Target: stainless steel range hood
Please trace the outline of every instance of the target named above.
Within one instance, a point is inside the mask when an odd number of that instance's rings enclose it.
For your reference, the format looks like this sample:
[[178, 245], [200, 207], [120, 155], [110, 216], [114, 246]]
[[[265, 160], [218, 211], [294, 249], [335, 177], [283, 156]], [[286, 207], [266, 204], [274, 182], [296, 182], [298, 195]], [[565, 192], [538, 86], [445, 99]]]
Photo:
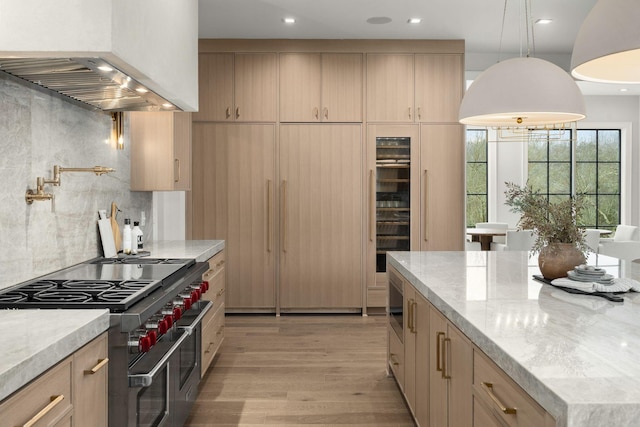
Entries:
[[58, 93], [75, 101], [97, 109], [109, 112], [116, 111], [166, 111], [181, 110], [168, 101], [125, 74], [109, 63], [99, 58], [0, 58], [0, 71], [22, 80]]
[[[58, 96], [88, 108], [108, 111], [165, 110], [198, 111], [198, 0], [58, 0], [54, 2], [38, 0], [0, 1], [0, 77], [22, 82], [43, 91], [54, 91]], [[171, 107], [162, 106], [171, 103]]]

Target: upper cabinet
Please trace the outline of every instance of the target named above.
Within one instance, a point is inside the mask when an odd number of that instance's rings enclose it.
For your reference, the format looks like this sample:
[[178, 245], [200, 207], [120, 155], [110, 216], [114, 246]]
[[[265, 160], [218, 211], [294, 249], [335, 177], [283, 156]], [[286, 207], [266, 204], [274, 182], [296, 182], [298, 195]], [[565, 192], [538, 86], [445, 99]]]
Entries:
[[463, 73], [464, 67], [462, 54], [367, 54], [367, 120], [373, 122], [413, 122], [436, 123], [457, 123], [459, 106], [463, 95]]
[[131, 158], [131, 177], [130, 190], [135, 191], [187, 191], [191, 189], [191, 113], [157, 112], [130, 112]]
[[254, 122], [276, 122], [276, 55], [272, 53], [200, 53], [199, 58], [199, 80], [200, 100], [199, 111], [192, 116], [195, 121]]
[[361, 54], [339, 53], [281, 53], [280, 58], [280, 122], [362, 122], [363, 63]]

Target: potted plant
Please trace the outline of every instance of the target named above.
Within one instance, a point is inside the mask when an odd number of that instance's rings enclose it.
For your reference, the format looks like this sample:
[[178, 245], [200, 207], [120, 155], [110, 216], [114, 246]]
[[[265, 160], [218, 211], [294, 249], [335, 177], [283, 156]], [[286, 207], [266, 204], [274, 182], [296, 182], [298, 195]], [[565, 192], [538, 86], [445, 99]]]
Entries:
[[552, 280], [559, 277], [566, 277], [568, 271], [585, 262], [586, 254], [589, 250], [585, 242], [583, 229], [578, 227], [576, 219], [584, 205], [584, 200], [581, 196], [572, 197], [556, 202], [549, 202], [545, 196], [534, 191], [527, 185], [523, 187], [507, 182], [507, 188], [505, 192], [506, 200], [505, 204], [511, 207], [511, 212], [522, 214], [518, 224], [518, 228], [535, 230], [535, 241], [531, 251], [538, 254], [538, 263], [543, 276], [547, 279]]

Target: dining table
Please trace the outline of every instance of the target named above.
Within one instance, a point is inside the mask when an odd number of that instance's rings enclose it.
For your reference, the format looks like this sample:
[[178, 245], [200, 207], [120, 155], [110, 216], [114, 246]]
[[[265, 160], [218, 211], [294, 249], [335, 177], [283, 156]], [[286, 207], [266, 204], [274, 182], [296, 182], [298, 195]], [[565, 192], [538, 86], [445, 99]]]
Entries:
[[466, 228], [466, 234], [472, 236], [472, 241], [476, 241], [480, 242], [481, 249], [486, 251], [490, 250], [491, 244], [494, 236], [505, 236], [507, 229], [481, 228]]

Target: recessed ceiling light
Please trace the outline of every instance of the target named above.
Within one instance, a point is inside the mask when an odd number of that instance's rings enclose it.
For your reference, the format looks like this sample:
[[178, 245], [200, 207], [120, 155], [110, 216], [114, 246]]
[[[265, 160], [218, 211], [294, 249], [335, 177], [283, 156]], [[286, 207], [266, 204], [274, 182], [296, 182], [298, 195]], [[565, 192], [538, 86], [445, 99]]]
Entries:
[[621, 87], [620, 92], [626, 92], [629, 90], [626, 88], [622, 88]]
[[536, 24], [548, 24], [552, 22], [552, 19], [544, 18], [542, 18], [535, 21]]
[[287, 24], [294, 24], [296, 22], [295, 18], [287, 17], [285, 18], [283, 18], [283, 22]]
[[391, 22], [392, 20], [391, 18], [387, 17], [372, 17], [366, 20], [366, 22], [370, 24], [386, 24]]
[[99, 66], [98, 69], [102, 71], [108, 72], [113, 71], [113, 68], [106, 66]]
[[139, 87], [140, 88], [136, 88], [135, 90], [140, 93], [146, 93], [149, 91], [145, 88]]
[[164, 103], [161, 105], [165, 108], [172, 108], [173, 106], [172, 104], [168, 103]]
[[421, 18], [411, 18], [406, 21], [410, 24], [417, 24], [421, 22]]

